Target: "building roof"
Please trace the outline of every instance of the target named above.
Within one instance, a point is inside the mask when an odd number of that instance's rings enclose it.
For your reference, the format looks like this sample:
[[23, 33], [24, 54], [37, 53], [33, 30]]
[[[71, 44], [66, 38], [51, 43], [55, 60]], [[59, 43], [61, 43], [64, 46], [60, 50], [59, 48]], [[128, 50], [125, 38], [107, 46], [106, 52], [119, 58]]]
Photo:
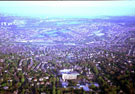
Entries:
[[88, 87], [84, 85], [80, 85], [79, 87], [82, 87], [84, 91], [90, 91], [89, 87]]

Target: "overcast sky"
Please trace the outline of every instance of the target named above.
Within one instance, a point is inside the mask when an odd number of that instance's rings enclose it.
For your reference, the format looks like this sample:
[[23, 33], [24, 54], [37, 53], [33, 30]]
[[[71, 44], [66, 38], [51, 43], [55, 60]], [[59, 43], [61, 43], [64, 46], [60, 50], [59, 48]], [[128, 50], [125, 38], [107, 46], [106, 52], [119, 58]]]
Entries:
[[0, 13], [6, 13], [14, 15], [28, 16], [37, 17], [81, 17], [85, 18], [95, 16], [135, 16], [135, 1], [0, 1]]

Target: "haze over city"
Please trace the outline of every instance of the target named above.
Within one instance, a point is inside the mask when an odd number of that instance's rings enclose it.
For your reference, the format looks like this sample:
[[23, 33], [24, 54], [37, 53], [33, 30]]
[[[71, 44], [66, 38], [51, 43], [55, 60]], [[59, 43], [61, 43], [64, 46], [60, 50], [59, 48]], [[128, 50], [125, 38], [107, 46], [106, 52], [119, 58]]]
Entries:
[[2, 1], [0, 4], [0, 9], [1, 13], [5, 13], [14, 15], [23, 16], [40, 17], [52, 17], [63, 18], [68, 17], [72, 18], [72, 17], [76, 18], [77, 17], [82, 18], [86, 18], [98, 16], [130, 16], [135, 15], [135, 1], [98, 1], [100, 2], [94, 1], [58, 1], [22, 1], [11, 1], [13, 2], [6, 1]]
[[127, 0], [129, 1], [11, 1], [0, 1], [0, 94], [135, 94], [135, 26], [135, 1]]

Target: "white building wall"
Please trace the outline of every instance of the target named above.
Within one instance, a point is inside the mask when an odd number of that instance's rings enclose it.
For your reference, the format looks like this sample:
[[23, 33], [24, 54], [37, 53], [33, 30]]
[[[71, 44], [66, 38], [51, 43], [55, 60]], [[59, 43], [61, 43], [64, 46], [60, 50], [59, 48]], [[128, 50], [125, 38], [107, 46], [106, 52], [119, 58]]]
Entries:
[[77, 79], [77, 75], [73, 74], [62, 74], [62, 79], [64, 80], [68, 80]]

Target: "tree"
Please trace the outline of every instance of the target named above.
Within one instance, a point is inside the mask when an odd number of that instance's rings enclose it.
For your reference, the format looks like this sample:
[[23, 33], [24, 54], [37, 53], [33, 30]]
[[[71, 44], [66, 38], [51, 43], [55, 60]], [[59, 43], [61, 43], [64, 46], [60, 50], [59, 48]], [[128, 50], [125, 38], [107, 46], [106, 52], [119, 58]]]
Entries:
[[96, 87], [93, 83], [91, 86], [92, 89], [95, 89]]
[[25, 80], [24, 75], [21, 79], [22, 84]]
[[56, 94], [56, 90], [55, 83], [56, 79], [54, 77], [53, 80], [53, 94]]
[[84, 94], [86, 94], [84, 90], [83, 93]]
[[57, 93], [57, 94], [61, 94], [61, 92], [58, 88]]
[[97, 76], [99, 72], [98, 71], [95, 65], [93, 69], [96, 74]]
[[105, 82], [101, 76], [98, 77], [98, 81], [101, 85], [102, 84]]

